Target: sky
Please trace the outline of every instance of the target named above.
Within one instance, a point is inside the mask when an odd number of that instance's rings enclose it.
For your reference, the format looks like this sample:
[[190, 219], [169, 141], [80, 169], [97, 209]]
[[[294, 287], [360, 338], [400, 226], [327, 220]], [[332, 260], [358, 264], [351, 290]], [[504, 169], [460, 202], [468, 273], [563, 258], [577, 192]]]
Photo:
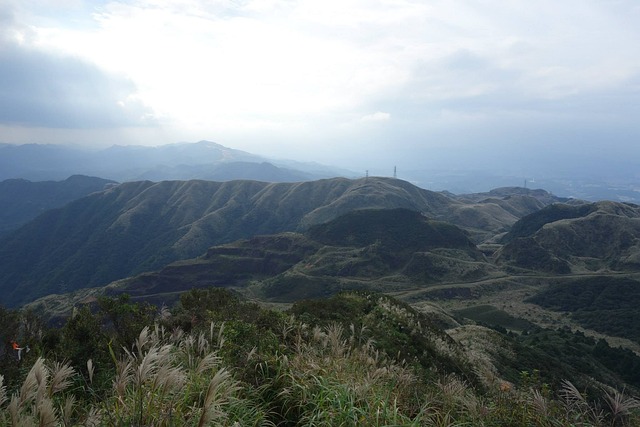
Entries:
[[115, 144], [156, 145], [204, 140], [266, 156], [318, 162], [354, 169], [507, 167], [527, 173], [568, 166], [626, 168], [640, 178], [640, 4], [637, 0], [419, 0], [139, 0], [117, 1], [75, 0], [0, 0], [0, 142], [70, 144], [97, 148]]

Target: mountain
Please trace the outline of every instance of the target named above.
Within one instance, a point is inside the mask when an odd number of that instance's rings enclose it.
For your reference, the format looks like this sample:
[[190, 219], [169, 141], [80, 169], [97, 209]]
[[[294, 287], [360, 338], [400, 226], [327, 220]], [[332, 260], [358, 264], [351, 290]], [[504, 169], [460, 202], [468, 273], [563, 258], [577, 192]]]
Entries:
[[270, 182], [292, 182], [309, 181], [317, 178], [317, 175], [296, 170], [276, 166], [268, 162], [235, 162], [229, 162], [201, 165], [158, 166], [139, 175], [137, 179], [154, 181], [171, 180], [183, 180], [200, 179], [214, 181], [227, 181], [243, 179]]
[[[404, 181], [388, 178], [367, 178], [356, 180], [335, 178], [302, 183], [269, 183], [253, 181], [212, 182], [202, 181], [127, 182], [74, 201], [59, 209], [47, 212], [0, 241], [0, 288], [3, 304], [10, 305], [20, 304], [50, 293], [62, 293], [81, 288], [105, 285], [112, 281], [159, 268], [173, 261], [199, 256], [212, 246], [257, 235], [302, 230], [327, 221], [354, 210], [366, 208], [403, 208], [421, 212], [430, 218], [456, 224], [458, 216], [453, 215], [465, 205], [443, 194], [421, 189]], [[499, 213], [500, 220], [485, 224], [461, 224], [476, 243], [510, 227], [516, 218], [494, 203], [477, 203], [476, 210], [490, 209]]]
[[253, 179], [270, 182], [310, 180], [344, 175], [345, 171], [319, 165], [274, 160], [239, 150], [229, 148], [210, 141], [200, 141], [196, 143], [180, 143], [157, 146], [121, 146], [115, 145], [105, 149], [95, 150], [65, 146], [32, 144], [18, 145], [0, 144], [0, 179], [20, 178], [38, 181], [47, 180], [61, 180], [71, 175], [80, 174], [102, 177], [118, 181], [208, 179], [226, 181], [236, 179]]
[[21, 226], [47, 210], [60, 207], [71, 201], [82, 197], [94, 192], [100, 191], [111, 185], [116, 185], [114, 181], [98, 178], [78, 175], [74, 175], [62, 181], [55, 181], [33, 182], [22, 179], [11, 179], [0, 182], [0, 236]]
[[284, 233], [260, 236], [210, 248], [203, 256], [170, 264], [157, 272], [147, 273], [119, 281], [109, 286], [108, 293], [123, 293], [168, 305], [180, 293], [190, 289], [212, 286], [240, 289], [247, 288], [251, 294], [261, 299], [290, 302], [303, 298], [326, 296], [345, 289], [375, 289], [383, 291], [420, 286], [445, 280], [451, 267], [457, 265], [456, 271], [460, 276], [464, 268], [475, 270], [476, 277], [487, 277], [492, 270], [484, 256], [471, 241], [465, 232], [454, 225], [429, 219], [419, 212], [401, 208], [389, 209], [362, 209], [349, 212], [326, 223], [315, 225], [303, 233]]
[[524, 217], [514, 224], [510, 232], [503, 237], [504, 247], [499, 251], [498, 260], [518, 268], [561, 273], [578, 273], [602, 271], [638, 271], [640, 267], [640, 206], [632, 204], [605, 201], [574, 206], [552, 204], [530, 215]]

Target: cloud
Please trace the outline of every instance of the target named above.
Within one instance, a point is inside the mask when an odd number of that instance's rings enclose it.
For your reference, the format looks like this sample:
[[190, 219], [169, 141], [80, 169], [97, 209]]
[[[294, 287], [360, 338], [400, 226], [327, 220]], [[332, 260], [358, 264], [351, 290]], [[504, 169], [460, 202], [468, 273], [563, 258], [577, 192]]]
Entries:
[[[553, 155], [556, 146], [581, 143], [592, 147], [619, 140], [621, 146], [640, 136], [637, 120], [640, 97], [640, 12], [634, 0], [499, 1], [445, 0], [323, 0], [123, 0], [119, 1], [67, 0], [62, 10], [55, 0], [28, 2], [9, 0], [20, 13], [12, 14], [0, 8], [0, 25], [4, 47], [0, 52], [0, 89], [13, 106], [0, 108], [0, 122], [70, 126], [142, 123], [150, 113], [164, 134], [179, 140], [211, 139], [259, 153], [285, 156], [294, 153], [332, 163], [360, 160], [359, 151], [386, 163], [390, 152], [419, 163], [423, 153], [455, 146], [454, 158], [466, 149], [474, 162], [481, 152], [502, 152], [513, 146], [543, 147], [545, 154]], [[152, 132], [140, 132], [149, 136], [150, 144], [162, 135]]]
[[35, 35], [29, 27], [19, 25], [11, 11], [6, 11], [0, 17], [0, 97], [0, 123], [6, 125], [34, 126], [56, 128], [101, 128], [148, 125], [153, 123], [150, 112], [135, 96], [136, 88], [132, 81], [106, 72], [87, 61], [67, 54], [41, 49], [34, 42]]
[[364, 122], [381, 122], [390, 120], [391, 116], [390, 114], [385, 112], [377, 111], [377, 112], [367, 115], [363, 116], [360, 120]]

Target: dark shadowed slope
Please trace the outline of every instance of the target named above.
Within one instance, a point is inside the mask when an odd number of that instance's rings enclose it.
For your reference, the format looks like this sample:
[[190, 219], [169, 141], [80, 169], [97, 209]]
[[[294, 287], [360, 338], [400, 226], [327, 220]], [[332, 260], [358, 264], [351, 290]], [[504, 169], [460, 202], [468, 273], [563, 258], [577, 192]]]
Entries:
[[0, 235], [6, 234], [33, 219], [47, 210], [63, 206], [71, 201], [87, 195], [94, 192], [103, 190], [106, 186], [116, 184], [112, 181], [93, 177], [74, 175], [63, 181], [55, 181], [33, 182], [22, 179], [11, 179], [0, 182]]

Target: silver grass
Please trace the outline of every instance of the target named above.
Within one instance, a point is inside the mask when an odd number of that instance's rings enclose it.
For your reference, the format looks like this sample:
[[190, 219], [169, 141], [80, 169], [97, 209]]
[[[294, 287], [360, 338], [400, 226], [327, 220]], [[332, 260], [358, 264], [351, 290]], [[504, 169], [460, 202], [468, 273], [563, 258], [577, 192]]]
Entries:
[[18, 396], [17, 395], [13, 395], [8, 406], [7, 405], [7, 410], [9, 413], [10, 417], [12, 421], [12, 426], [16, 426], [20, 425], [18, 424], [20, 413], [20, 401]]
[[225, 340], [223, 333], [224, 333], [225, 322], [222, 322], [220, 325], [218, 332], [217, 341], [217, 348], [222, 348], [224, 344]]
[[37, 409], [39, 424], [40, 427], [54, 427], [57, 423], [57, 414], [53, 404], [52, 400], [48, 398], [43, 398], [39, 403]]
[[182, 341], [182, 339], [184, 335], [184, 331], [180, 328], [176, 328], [172, 331], [171, 338], [171, 342], [177, 343]]
[[0, 406], [1, 408], [8, 399], [7, 393], [6, 391], [6, 387], [4, 384], [4, 376], [0, 374]]
[[92, 383], [93, 378], [94, 374], [94, 366], [92, 360], [93, 359], [88, 359], [86, 365], [89, 378], [89, 382]]
[[312, 331], [312, 338], [314, 342], [319, 343], [323, 345], [323, 347], [326, 346], [327, 340], [327, 335], [319, 326], [315, 326]]
[[204, 354], [208, 353], [209, 345], [209, 343], [205, 337], [204, 334], [200, 333], [198, 337], [198, 346], [197, 351], [198, 349], [198, 354]]
[[141, 331], [138, 337], [135, 342], [135, 345], [138, 351], [138, 353], [141, 357], [144, 349], [146, 345], [150, 342], [151, 338], [149, 332], [149, 327], [145, 326]]
[[561, 389], [560, 394], [564, 401], [567, 412], [574, 412], [582, 416], [588, 416], [597, 425], [601, 424], [604, 417], [602, 411], [598, 411], [590, 406], [584, 397], [571, 382], [567, 380], [563, 380], [563, 384]]
[[156, 323], [154, 326], [154, 335], [158, 341], [163, 341], [166, 339], [167, 333], [167, 332], [164, 326]]
[[246, 358], [247, 361], [251, 361], [253, 358], [257, 353], [257, 348], [258, 347], [254, 346], [247, 355]]
[[85, 423], [84, 422], [85, 427], [98, 427], [102, 425], [102, 418], [100, 412], [97, 408], [92, 407], [89, 411], [86, 418]]
[[239, 390], [239, 386], [231, 379], [231, 375], [226, 369], [221, 368], [214, 376], [210, 382], [205, 397], [201, 416], [198, 423], [198, 427], [209, 425], [213, 419], [222, 415], [220, 407], [227, 403], [232, 394]]
[[198, 365], [195, 370], [196, 374], [202, 374], [211, 369], [219, 365], [221, 361], [221, 358], [217, 356], [217, 353], [213, 352], [208, 354], [199, 361]]
[[172, 314], [166, 305], [163, 304], [161, 308], [159, 313], [160, 317], [162, 320], [166, 320], [170, 318], [172, 315]]
[[163, 365], [158, 370], [154, 378], [152, 389], [160, 391], [162, 395], [167, 395], [177, 390], [180, 390], [187, 381], [186, 375], [180, 367], [172, 367], [168, 365]]
[[579, 391], [571, 382], [567, 380], [563, 380], [561, 389], [560, 394], [564, 401], [568, 409], [581, 408], [588, 404], [587, 403], [583, 395]]
[[616, 420], [629, 414], [634, 409], [640, 408], [640, 401], [632, 397], [628, 397], [614, 389], [612, 392], [605, 390], [605, 400], [611, 412], [612, 417]]
[[192, 350], [195, 346], [195, 337], [192, 335], [188, 335], [183, 339], [181, 340], [180, 345], [184, 350], [186, 352], [191, 352]]
[[48, 380], [47, 382], [46, 379], [49, 375], [49, 371], [45, 366], [45, 375], [41, 378], [46, 380], [41, 382], [38, 385], [35, 402], [36, 405], [39, 405], [42, 400], [49, 398]]
[[465, 382], [460, 380], [454, 375], [447, 375], [444, 379], [440, 380], [438, 384], [445, 398], [446, 398], [452, 401], [457, 401], [462, 399], [466, 397], [468, 390], [468, 386]]
[[195, 337], [192, 335], [187, 335], [180, 343], [180, 347], [181, 351], [185, 354], [186, 358], [186, 365], [189, 370], [194, 369], [196, 364], [196, 358], [194, 354], [195, 341]]
[[294, 320], [290, 317], [287, 317], [285, 321], [282, 326], [281, 335], [283, 340], [286, 340], [290, 333], [294, 330], [295, 326]]
[[143, 357], [134, 373], [134, 381], [137, 386], [140, 387], [144, 384], [146, 380], [151, 378], [156, 373], [159, 368], [159, 362], [163, 361], [163, 359], [167, 357], [171, 351], [172, 347], [169, 345], [165, 345], [161, 347], [152, 347]]
[[530, 402], [531, 406], [535, 409], [537, 413], [544, 417], [548, 417], [550, 413], [549, 402], [542, 394], [539, 390], [534, 389], [531, 393]]
[[75, 411], [76, 399], [74, 395], [70, 395], [66, 397], [61, 409], [62, 409], [61, 413], [64, 426], [65, 425], [71, 425], [71, 419], [73, 415], [74, 409]]
[[342, 339], [343, 335], [343, 328], [341, 324], [337, 323], [331, 323], [326, 329], [328, 343], [332, 352], [334, 356], [341, 356], [345, 353], [346, 349], [346, 342]]
[[113, 383], [113, 387], [116, 392], [117, 396], [121, 397], [125, 394], [127, 385], [132, 381], [133, 375], [133, 367], [131, 359], [127, 360], [120, 360], [116, 365], [116, 374]]
[[46, 377], [47, 373], [43, 358], [38, 358], [32, 367], [24, 381], [20, 389], [19, 402], [20, 406], [27, 405], [36, 398], [39, 386], [43, 378]]
[[69, 363], [62, 364], [64, 363], [55, 362], [51, 370], [52, 373], [50, 387], [50, 396], [67, 388], [72, 384], [71, 377], [75, 374], [75, 370], [74, 370]]

